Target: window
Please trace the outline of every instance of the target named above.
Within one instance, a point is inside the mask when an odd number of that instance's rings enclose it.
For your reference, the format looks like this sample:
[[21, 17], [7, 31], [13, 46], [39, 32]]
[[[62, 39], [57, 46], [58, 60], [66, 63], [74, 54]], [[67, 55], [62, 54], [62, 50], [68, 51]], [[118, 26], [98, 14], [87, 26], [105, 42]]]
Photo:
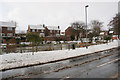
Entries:
[[41, 32], [44, 32], [44, 30], [41, 30]]
[[2, 32], [2, 36], [5, 36], [4, 32], [3, 34]]
[[13, 34], [12, 33], [8, 33], [7, 36], [13, 36]]
[[52, 30], [49, 31], [52, 33]]
[[38, 28], [37, 30], [36, 28], [36, 32], [39, 32]]
[[52, 33], [54, 33], [54, 30], [52, 30]]
[[35, 32], [34, 28], [32, 31], [33, 32]]
[[56, 34], [56, 36], [60, 36], [60, 34]]
[[44, 37], [44, 33], [40, 33], [40, 37]]
[[59, 33], [59, 30], [56, 32]]
[[8, 27], [7, 30], [12, 30], [12, 27]]

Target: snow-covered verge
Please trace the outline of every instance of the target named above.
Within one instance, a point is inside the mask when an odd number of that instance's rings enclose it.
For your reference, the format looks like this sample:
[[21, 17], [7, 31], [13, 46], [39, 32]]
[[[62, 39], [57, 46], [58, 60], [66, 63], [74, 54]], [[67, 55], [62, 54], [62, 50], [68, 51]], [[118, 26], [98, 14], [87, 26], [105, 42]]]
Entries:
[[13, 68], [23, 66], [36, 64], [45, 63], [57, 60], [64, 59], [72, 57], [74, 57], [78, 56], [92, 53], [100, 51], [109, 49], [113, 48], [118, 47], [118, 43], [120, 43], [120, 41], [116, 41], [118, 40], [111, 42], [107, 44], [93, 45], [88, 47], [90, 48], [86, 49], [85, 47], [81, 48], [77, 48], [74, 50], [61, 50], [51, 51], [35, 52], [33, 56], [31, 51], [31, 53], [12, 53], [8, 54], [0, 55], [0, 70], [5, 69]]

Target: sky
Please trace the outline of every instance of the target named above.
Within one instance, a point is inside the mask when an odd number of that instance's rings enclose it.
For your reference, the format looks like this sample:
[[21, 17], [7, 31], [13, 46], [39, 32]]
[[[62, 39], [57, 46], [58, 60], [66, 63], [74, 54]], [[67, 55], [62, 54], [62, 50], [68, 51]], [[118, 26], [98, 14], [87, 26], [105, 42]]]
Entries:
[[89, 5], [88, 9], [87, 7], [88, 13], [88, 24], [89, 24], [91, 20], [98, 20], [105, 23], [103, 24], [103, 29], [108, 29], [108, 27], [107, 25], [112, 18], [113, 17], [118, 13], [118, 1], [120, 0], [1, 0], [0, 3], [0, 21], [12, 21], [10, 20], [16, 21], [18, 25], [16, 29], [19, 30], [27, 30], [29, 24], [30, 25], [44, 24], [50, 26], [60, 26], [60, 29], [63, 31], [65, 31], [66, 28], [70, 26], [71, 23], [77, 21], [81, 21], [85, 22], [85, 5]]

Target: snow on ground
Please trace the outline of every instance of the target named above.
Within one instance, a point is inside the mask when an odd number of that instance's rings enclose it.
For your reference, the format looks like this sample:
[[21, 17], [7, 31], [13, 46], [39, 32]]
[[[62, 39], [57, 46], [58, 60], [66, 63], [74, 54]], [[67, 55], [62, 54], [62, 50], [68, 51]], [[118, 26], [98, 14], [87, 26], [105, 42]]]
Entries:
[[34, 52], [34, 54], [33, 56], [31, 51], [31, 53], [12, 53], [8, 54], [0, 55], [0, 65], [1, 63], [0, 67], [0, 71], [2, 69], [7, 69], [15, 67], [28, 65], [35, 64], [44, 63], [57, 60], [64, 59], [66, 58], [78, 56], [92, 53], [99, 51], [100, 51], [113, 48], [118, 47], [118, 42], [120, 42], [120, 41], [116, 41], [118, 40], [111, 42], [107, 44], [93, 45], [88, 47], [90, 48], [86, 49], [85, 47], [81, 48], [77, 48], [74, 50], [70, 49], [72, 50], [64, 50], [48, 51], [38, 52]]

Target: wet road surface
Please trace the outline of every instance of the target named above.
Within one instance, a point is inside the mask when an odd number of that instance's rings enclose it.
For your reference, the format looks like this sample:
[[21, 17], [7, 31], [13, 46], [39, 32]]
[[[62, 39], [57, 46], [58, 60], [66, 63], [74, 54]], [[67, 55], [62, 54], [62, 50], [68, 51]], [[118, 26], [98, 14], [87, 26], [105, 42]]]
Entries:
[[[84, 56], [72, 59], [67, 60], [54, 63], [47, 64], [43, 65], [41, 65], [30, 67], [18, 69], [15, 69], [2, 72], [3, 78], [10, 78], [8, 79], [17, 78], [62, 78], [60, 79], [69, 78], [110, 78], [115, 76], [118, 72], [118, 66], [120, 66], [120, 65], [117, 65], [120, 63], [118, 55], [119, 52], [120, 54], [120, 51], [118, 51], [116, 49], [112, 50], [103, 52], [101, 52], [94, 54], [86, 56]], [[109, 56], [106, 56], [107, 55]], [[106, 57], [103, 57], [104, 56]], [[91, 61], [92, 60], [94, 61]]]

